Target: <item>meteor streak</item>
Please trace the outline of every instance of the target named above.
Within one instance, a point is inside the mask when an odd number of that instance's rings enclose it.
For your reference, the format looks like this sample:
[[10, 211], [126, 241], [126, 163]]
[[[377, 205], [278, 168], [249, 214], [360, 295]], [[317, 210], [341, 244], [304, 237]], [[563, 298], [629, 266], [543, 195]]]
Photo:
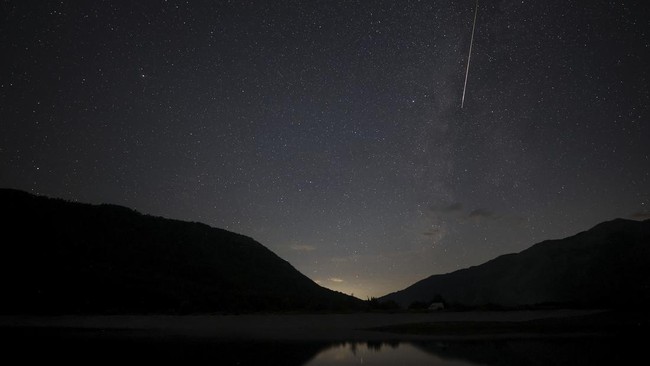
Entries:
[[466, 70], [464, 85], [461, 103], [461, 109], [463, 108], [464, 104], [465, 97], [468, 77], [471, 56], [474, 36], [477, 16], [478, 6], [478, 0], [476, 0], [475, 12], [474, 17], [472, 31], [467, 63]]

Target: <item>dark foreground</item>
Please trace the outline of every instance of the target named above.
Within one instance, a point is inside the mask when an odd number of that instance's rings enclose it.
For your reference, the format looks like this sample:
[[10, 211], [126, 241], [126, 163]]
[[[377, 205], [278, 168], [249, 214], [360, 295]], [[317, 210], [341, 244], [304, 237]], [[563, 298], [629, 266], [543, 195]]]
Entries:
[[5, 359], [16, 359], [25, 362], [45, 362], [62, 361], [68, 364], [104, 364], [128, 361], [149, 363], [155, 362], [212, 363], [220, 365], [257, 365], [262, 364], [305, 365], [389, 364], [412, 365], [519, 365], [580, 365], [625, 364], [644, 356], [644, 341], [648, 328], [648, 318], [645, 314], [568, 311], [539, 312], [480, 312], [472, 313], [307, 315], [190, 316], [184, 317], [167, 316], [35, 317], [0, 317], [0, 339]]

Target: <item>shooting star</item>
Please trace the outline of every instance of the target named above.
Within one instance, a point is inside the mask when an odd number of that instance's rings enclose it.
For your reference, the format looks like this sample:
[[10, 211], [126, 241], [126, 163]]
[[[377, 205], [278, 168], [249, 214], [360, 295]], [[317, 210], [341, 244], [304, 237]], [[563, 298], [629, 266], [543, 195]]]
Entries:
[[472, 32], [469, 50], [466, 71], [464, 85], [461, 103], [461, 109], [463, 108], [464, 104], [465, 97], [468, 77], [471, 56], [474, 36], [477, 16], [478, 6], [478, 0], [476, 0], [476, 3], [473, 23]]

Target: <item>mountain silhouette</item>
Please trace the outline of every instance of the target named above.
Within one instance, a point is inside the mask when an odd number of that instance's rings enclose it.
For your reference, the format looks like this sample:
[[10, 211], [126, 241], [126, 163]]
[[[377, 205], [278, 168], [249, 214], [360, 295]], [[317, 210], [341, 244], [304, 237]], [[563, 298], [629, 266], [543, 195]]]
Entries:
[[402, 290], [383, 296], [380, 301], [392, 300], [405, 307], [415, 302], [431, 302], [434, 297], [441, 297], [449, 304], [472, 307], [490, 305], [511, 307], [546, 304], [599, 308], [606, 307], [650, 306], [650, 220], [640, 221], [617, 219], [597, 225], [589, 230], [561, 240], [550, 240], [539, 243], [519, 253], [503, 255], [480, 265], [446, 274], [430, 276]]
[[299, 272], [287, 262], [251, 238], [198, 223], [180, 221], [145, 215], [124, 207], [113, 205], [93, 205], [48, 198], [10, 189], [0, 189], [1, 217], [3, 228], [0, 261], [1, 292], [0, 314], [167, 313], [289, 311], [341, 311], [358, 309], [364, 304], [361, 300], [321, 287]]

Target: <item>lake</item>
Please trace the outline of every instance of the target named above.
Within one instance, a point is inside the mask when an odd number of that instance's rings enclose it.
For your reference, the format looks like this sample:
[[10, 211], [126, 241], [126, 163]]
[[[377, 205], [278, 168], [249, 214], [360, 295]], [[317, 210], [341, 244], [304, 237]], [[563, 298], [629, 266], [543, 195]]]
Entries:
[[[546, 317], [549, 313], [482, 313], [411, 315], [407, 314], [297, 315], [185, 316], [0, 317], [0, 346], [4, 360], [20, 360], [20, 364], [61, 362], [70, 365], [137, 363], [155, 364], [162, 363], [232, 365], [283, 365], [292, 366], [345, 365], [608, 365], [633, 364], [645, 358], [645, 336], [630, 334], [577, 334], [559, 335], [503, 334], [496, 336], [467, 337], [441, 336], [436, 337], [368, 331], [371, 327], [427, 321], [460, 320], [466, 321], [525, 320]], [[550, 315], [572, 318], [576, 313], [559, 312]]]
[[1, 348], [5, 360], [21, 360], [22, 364], [63, 362], [67, 365], [112, 364], [125, 362], [201, 364], [210, 363], [216, 365], [282, 365], [293, 366], [356, 365], [437, 365], [452, 366], [475, 365], [608, 365], [633, 364], [645, 356], [645, 349], [640, 340], [622, 339], [607, 337], [581, 337], [575, 338], [476, 340], [467, 341], [457, 340], [369, 342], [229, 341], [162, 336], [158, 337], [142, 337], [125, 332], [121, 334], [101, 334], [50, 330], [45, 332], [25, 333], [2, 338]]

